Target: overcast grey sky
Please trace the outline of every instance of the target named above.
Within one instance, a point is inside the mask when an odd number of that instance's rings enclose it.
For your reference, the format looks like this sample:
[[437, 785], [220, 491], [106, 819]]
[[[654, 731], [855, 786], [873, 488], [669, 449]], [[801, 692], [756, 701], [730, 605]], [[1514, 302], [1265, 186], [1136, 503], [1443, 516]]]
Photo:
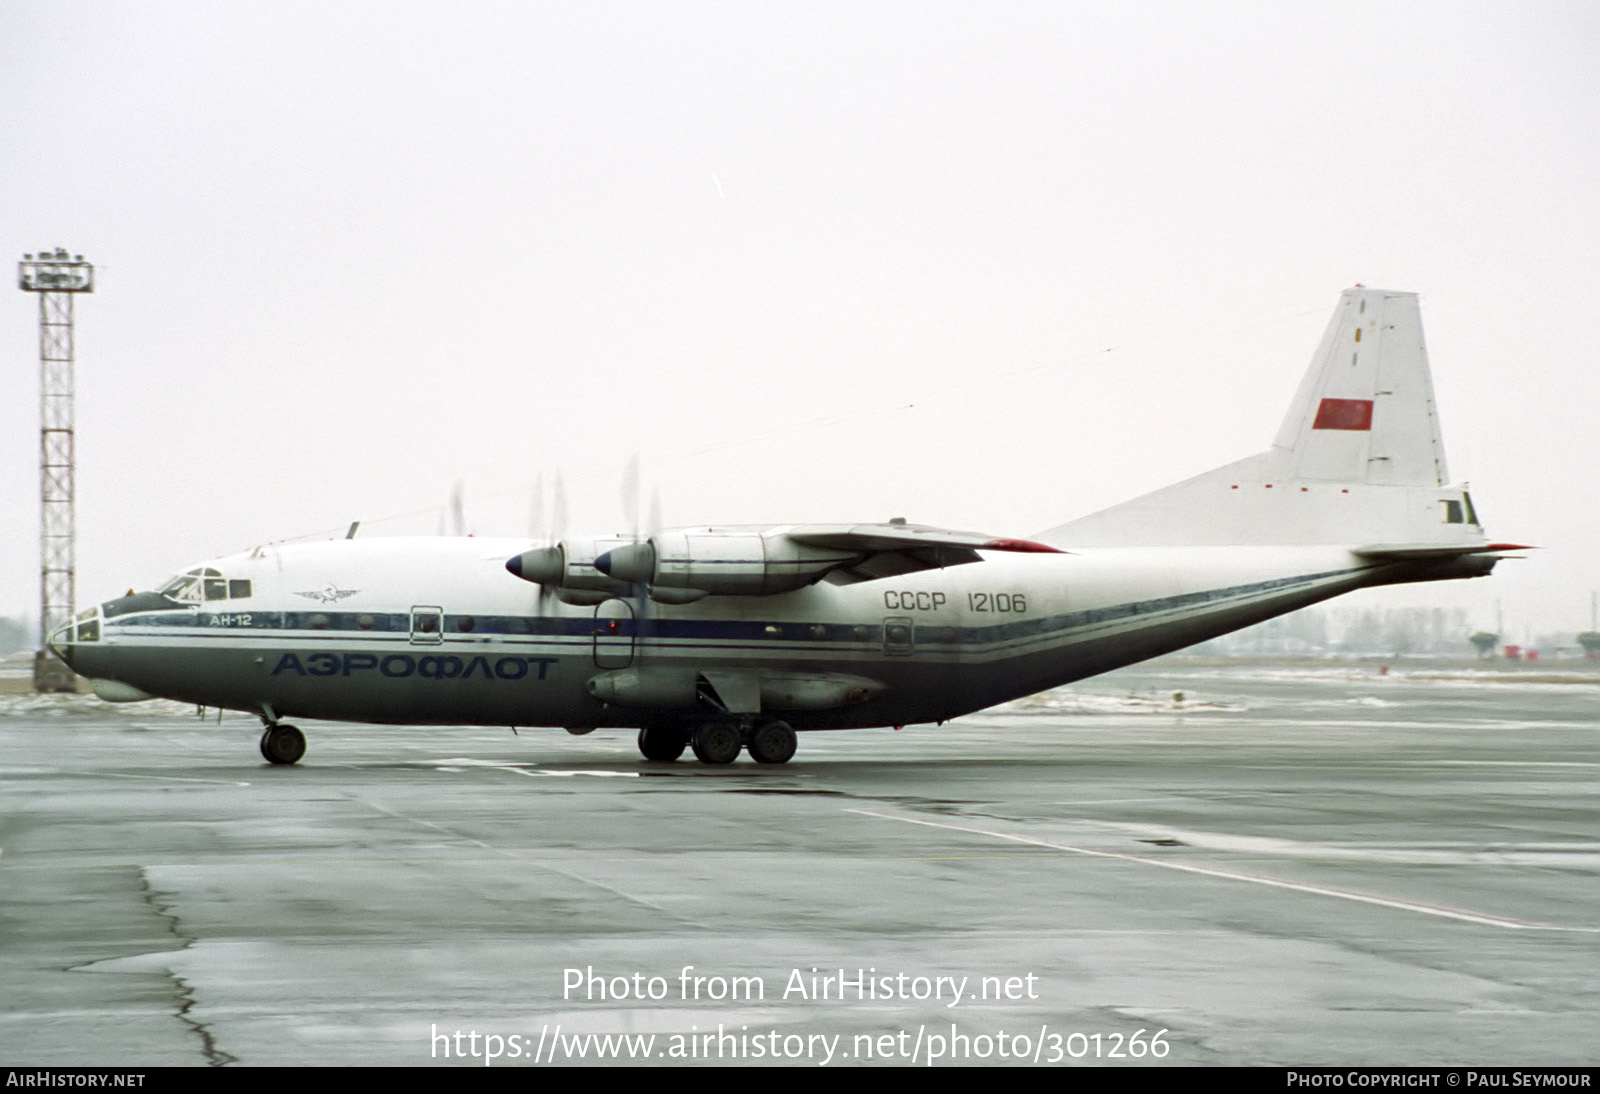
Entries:
[[[1487, 581], [1361, 595], [1369, 602], [1469, 605], [1482, 626], [1502, 601], [1508, 630], [1587, 627], [1590, 589], [1600, 588], [1600, 511], [1593, 482], [1600, 260], [1600, 8], [1591, 3], [202, 3], [74, 4], [4, 0], [0, 14], [0, 259], [61, 245], [96, 263], [99, 288], [78, 310], [79, 603], [94, 602], [211, 556], [363, 520], [366, 534], [435, 533], [456, 481], [477, 534], [528, 534], [535, 478], [565, 475], [575, 531], [619, 528], [622, 468], [636, 452], [671, 524], [889, 518], [1023, 535], [1266, 447], [1342, 288], [1357, 283], [1421, 292], [1448, 455], [1493, 536], [1546, 547]], [[0, 615], [37, 612], [37, 303], [16, 290], [0, 310]]]

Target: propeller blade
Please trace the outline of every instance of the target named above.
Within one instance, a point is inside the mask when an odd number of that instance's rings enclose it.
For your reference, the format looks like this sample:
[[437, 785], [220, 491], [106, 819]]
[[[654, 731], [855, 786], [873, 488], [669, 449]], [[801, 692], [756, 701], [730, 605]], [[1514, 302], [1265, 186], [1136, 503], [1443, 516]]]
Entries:
[[457, 479], [453, 487], [450, 506], [452, 521], [452, 535], [461, 536], [466, 534], [466, 523], [464, 513], [464, 480]]
[[542, 471], [536, 476], [530, 508], [529, 523], [529, 537], [537, 541], [542, 540], [545, 534], [544, 517], [544, 487]]
[[565, 535], [569, 512], [563, 476], [559, 470], [555, 474], [554, 495], [550, 533], [551, 543], [559, 542]]
[[635, 541], [639, 540], [639, 494], [640, 472], [639, 456], [635, 454], [629, 460], [624, 470], [620, 486], [622, 506], [625, 520]]

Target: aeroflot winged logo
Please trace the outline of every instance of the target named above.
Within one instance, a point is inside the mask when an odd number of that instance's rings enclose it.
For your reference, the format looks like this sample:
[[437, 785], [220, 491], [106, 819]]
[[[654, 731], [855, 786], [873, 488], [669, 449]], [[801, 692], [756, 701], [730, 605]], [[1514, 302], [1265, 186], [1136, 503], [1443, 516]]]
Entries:
[[329, 582], [321, 590], [296, 592], [296, 595], [319, 601], [324, 604], [332, 603], [357, 594], [361, 590], [351, 590], [339, 589]]

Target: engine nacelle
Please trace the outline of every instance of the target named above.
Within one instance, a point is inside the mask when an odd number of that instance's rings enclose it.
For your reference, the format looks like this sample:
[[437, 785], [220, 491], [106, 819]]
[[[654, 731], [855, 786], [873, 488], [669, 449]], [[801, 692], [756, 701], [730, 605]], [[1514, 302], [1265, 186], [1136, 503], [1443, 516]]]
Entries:
[[695, 528], [660, 532], [645, 542], [618, 547], [593, 559], [596, 570], [624, 582], [643, 582], [658, 590], [682, 589], [722, 595], [766, 595], [787, 592], [810, 585], [834, 568], [858, 558], [858, 552], [800, 544], [783, 533]]
[[631, 540], [620, 538], [575, 537], [563, 540], [554, 546], [534, 549], [513, 557], [506, 562], [506, 569], [519, 578], [564, 591], [613, 595], [629, 595], [632, 591], [631, 583], [616, 579], [594, 568], [597, 557], [623, 546], [632, 546]]

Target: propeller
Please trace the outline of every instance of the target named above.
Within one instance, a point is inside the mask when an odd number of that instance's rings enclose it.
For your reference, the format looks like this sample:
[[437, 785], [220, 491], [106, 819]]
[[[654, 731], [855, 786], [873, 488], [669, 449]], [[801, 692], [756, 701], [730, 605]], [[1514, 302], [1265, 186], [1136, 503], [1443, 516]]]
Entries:
[[[648, 541], [641, 538], [639, 513], [640, 457], [635, 453], [625, 466], [620, 486], [621, 500], [625, 517], [630, 527], [630, 544], [623, 551], [637, 551], [642, 547], [648, 549]], [[648, 630], [646, 622], [649, 616], [649, 587], [646, 583], [649, 575], [625, 579], [633, 581], [634, 597], [634, 625], [633, 659], [636, 664], [643, 658], [643, 638]], [[596, 559], [596, 568], [608, 572], [600, 566], [601, 559]]]
[[[565, 536], [567, 508], [564, 480], [556, 472], [550, 530], [545, 534], [545, 496], [543, 475], [536, 480], [530, 514], [530, 533], [537, 545], [506, 561], [506, 567], [512, 574], [541, 586], [536, 602], [539, 615], [550, 616], [553, 607], [546, 598], [552, 596], [566, 604], [597, 605], [611, 598], [629, 603], [633, 620], [635, 657], [643, 650], [640, 640], [649, 629], [652, 565], [630, 568], [628, 574], [615, 573], [609, 568], [612, 558], [629, 559], [638, 554], [652, 561], [653, 553], [646, 530], [641, 527], [641, 479], [639, 458], [635, 455], [626, 463], [618, 486], [625, 530], [609, 540], [614, 545], [592, 561], [596, 570], [628, 588], [606, 587], [609, 582], [583, 582], [569, 592], [566, 585], [573, 559], [568, 557], [571, 550], [590, 547], [591, 540], [568, 541]], [[660, 488], [653, 488], [649, 509], [650, 528], [659, 525], [661, 518]], [[594, 543], [594, 549], [602, 549], [602, 543]]]
[[530, 538], [542, 545], [507, 563], [511, 572], [537, 582], [536, 611], [541, 616], [549, 615], [549, 598], [554, 597], [562, 574], [564, 559], [559, 545], [565, 533], [568, 511], [564, 481], [561, 471], [557, 470], [554, 477], [552, 509], [549, 530], [545, 528], [544, 481], [542, 472], [536, 479], [530, 517]]

